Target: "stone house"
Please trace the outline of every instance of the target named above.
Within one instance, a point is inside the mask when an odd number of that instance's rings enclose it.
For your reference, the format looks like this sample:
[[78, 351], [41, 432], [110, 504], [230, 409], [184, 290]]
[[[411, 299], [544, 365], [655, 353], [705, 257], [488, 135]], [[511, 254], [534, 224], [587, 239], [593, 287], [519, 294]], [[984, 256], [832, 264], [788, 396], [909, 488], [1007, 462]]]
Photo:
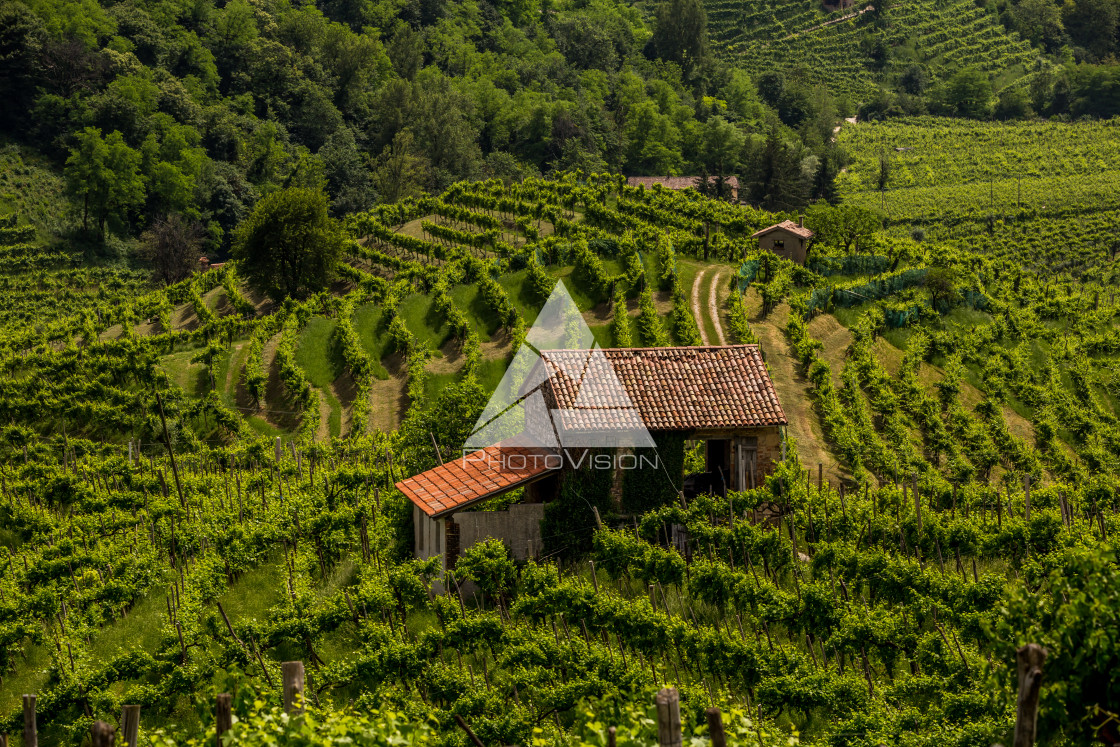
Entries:
[[[565, 476], [584, 466], [589, 444], [602, 444], [595, 452], [601, 467], [617, 473], [643, 461], [640, 448], [609, 448], [613, 435], [637, 425], [652, 437], [672, 433], [683, 450], [684, 440], [704, 441], [707, 471], [730, 490], [746, 490], [759, 484], [783, 457], [783, 427], [788, 423], [757, 345], [540, 351], [540, 390], [554, 441], [539, 433], [529, 438], [512, 438], [466, 454], [396, 484], [414, 505], [414, 539], [417, 558], [441, 557], [443, 568], [453, 567], [461, 551], [489, 537], [502, 538], [518, 561], [537, 555], [542, 546], [540, 527], [546, 502], [556, 497]], [[517, 488], [524, 488], [523, 499], [505, 511], [470, 511], [473, 506]], [[671, 475], [661, 468], [676, 489], [683, 485], [683, 474]], [[622, 386], [596, 388], [593, 383], [607, 379]]]
[[803, 216], [797, 223], [787, 220], [762, 229], [750, 237], [759, 240], [759, 248], [773, 253], [802, 265], [806, 262], [809, 244], [815, 233], [804, 226]]

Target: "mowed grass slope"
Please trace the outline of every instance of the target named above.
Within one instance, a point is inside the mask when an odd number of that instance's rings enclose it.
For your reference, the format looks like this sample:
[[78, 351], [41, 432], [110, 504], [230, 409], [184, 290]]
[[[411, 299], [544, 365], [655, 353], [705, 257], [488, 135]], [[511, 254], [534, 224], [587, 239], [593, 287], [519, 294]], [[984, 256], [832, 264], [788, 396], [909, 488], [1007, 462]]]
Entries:
[[[303, 329], [300, 334], [296, 351], [296, 361], [305, 373], [308, 379], [319, 391], [329, 410], [328, 428], [331, 436], [341, 436], [342, 412], [344, 405], [335, 393], [335, 382], [345, 371], [340, 354], [334, 343], [334, 332], [337, 326], [337, 321], [326, 317], [313, 317]], [[306, 417], [315, 417], [316, 413], [307, 413]]]

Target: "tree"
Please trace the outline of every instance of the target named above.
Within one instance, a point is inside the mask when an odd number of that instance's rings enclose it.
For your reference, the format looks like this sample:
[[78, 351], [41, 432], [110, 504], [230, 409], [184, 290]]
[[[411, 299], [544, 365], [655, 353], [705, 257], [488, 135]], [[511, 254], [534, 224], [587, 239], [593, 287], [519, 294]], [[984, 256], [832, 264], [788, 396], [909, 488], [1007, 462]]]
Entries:
[[851, 251], [882, 228], [882, 220], [877, 214], [868, 209], [852, 205], [831, 206], [819, 203], [810, 207], [806, 213], [806, 225], [816, 233], [816, 243], [842, 248], [846, 251]]
[[797, 210], [805, 204], [808, 186], [803, 178], [799, 146], [785, 142], [775, 123], [762, 144], [747, 143], [744, 160], [746, 164], [744, 176], [739, 182], [746, 185], [746, 196], [749, 201], [771, 210]]
[[272, 193], [259, 202], [247, 221], [239, 227], [234, 245], [234, 254], [241, 272], [255, 288], [279, 302], [287, 298], [303, 298], [326, 287], [335, 275], [337, 263], [342, 251], [343, 238], [339, 225], [328, 215], [328, 199], [321, 191], [296, 188], [290, 188]]
[[938, 105], [948, 113], [971, 118], [986, 118], [991, 113], [993, 93], [992, 86], [987, 74], [975, 68], [966, 68], [956, 73], [948, 79], [937, 93]]
[[706, 13], [700, 0], [664, 0], [658, 7], [656, 13], [656, 22], [651, 43], [658, 58], [680, 64], [685, 81], [691, 79], [693, 71], [703, 65], [708, 53], [708, 37]]
[[680, 142], [680, 133], [670, 116], [662, 113], [655, 102], [647, 100], [631, 105], [626, 118], [624, 132], [627, 145], [626, 162], [629, 173], [666, 174], [681, 168]]
[[948, 307], [960, 297], [957, 289], [958, 273], [951, 268], [943, 267], [934, 267], [929, 270], [925, 279], [925, 288], [930, 293], [931, 305], [936, 311]]
[[337, 217], [366, 209], [375, 201], [372, 177], [357, 148], [353, 134], [349, 128], [343, 127], [332, 134], [317, 155], [325, 167], [326, 187], [332, 201], [332, 216]]
[[923, 65], [916, 63], [912, 63], [899, 75], [899, 86], [902, 91], [915, 96], [922, 95], [925, 91], [929, 82], [929, 76], [927, 70]]
[[30, 105], [35, 91], [35, 82], [39, 72], [39, 61], [45, 35], [42, 24], [34, 13], [20, 2], [0, 2], [0, 100], [5, 104], [0, 109], [0, 123], [18, 126]]
[[846, 154], [834, 144], [826, 146], [820, 154], [819, 164], [814, 177], [812, 195], [813, 199], [822, 199], [834, 205], [839, 199], [839, 194], [835, 180], [846, 163]]
[[739, 160], [746, 138], [739, 129], [720, 116], [713, 116], [703, 126], [702, 156], [705, 170], [715, 178], [717, 197], [721, 199], [730, 196], [730, 190], [724, 186], [726, 176], [738, 170]]
[[102, 139], [101, 131], [95, 128], [87, 128], [77, 135], [77, 144], [71, 151], [64, 171], [69, 193], [82, 202], [83, 230], [88, 231], [88, 220], [91, 215], [96, 219], [99, 236], [104, 236], [106, 223], [111, 218], [126, 219], [130, 209], [143, 203], [144, 197], [144, 180], [140, 172], [141, 154], [127, 145], [118, 131]]
[[373, 173], [373, 182], [378, 194], [384, 202], [394, 203], [404, 198], [420, 194], [428, 180], [430, 166], [428, 160], [414, 152], [414, 138], [410, 129], [406, 129], [397, 133], [391, 145], [386, 147], [375, 161]]
[[758, 92], [764, 102], [772, 107], [776, 107], [784, 92], [786, 84], [785, 77], [781, 71], [775, 70], [768, 70], [760, 75], [758, 79]]
[[993, 113], [997, 119], [1015, 119], [1029, 117], [1031, 113], [1028, 92], [1022, 88], [1009, 86], [1000, 92], [996, 106]]
[[1120, 17], [1120, 7], [1116, 0], [1071, 0], [1062, 6], [1062, 16], [1066, 30], [1074, 44], [1086, 51], [1092, 61], [1101, 61], [1116, 51], [1117, 28]]
[[154, 277], [157, 282], [171, 284], [186, 278], [197, 268], [205, 233], [201, 225], [196, 221], [188, 220], [178, 213], [158, 218], [140, 237], [141, 247], [141, 257], [152, 264]]
[[1014, 6], [1013, 15], [1014, 24], [1018, 32], [1035, 44], [1041, 44], [1050, 52], [1056, 51], [1061, 45], [1065, 36], [1064, 28], [1059, 7], [1053, 0], [1022, 0]]

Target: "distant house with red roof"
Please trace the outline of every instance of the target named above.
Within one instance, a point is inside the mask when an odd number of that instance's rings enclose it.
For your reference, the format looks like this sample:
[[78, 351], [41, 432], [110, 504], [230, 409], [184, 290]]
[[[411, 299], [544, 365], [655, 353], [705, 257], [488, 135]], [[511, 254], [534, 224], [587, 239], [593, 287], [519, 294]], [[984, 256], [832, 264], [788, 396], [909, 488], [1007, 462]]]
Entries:
[[805, 227], [803, 217], [797, 222], [786, 220], [762, 229], [750, 236], [759, 240], [759, 248], [789, 259], [799, 264], [804, 265], [807, 258], [809, 244], [814, 235], [813, 231]]
[[[587, 454], [602, 454], [604, 449], [570, 448], [563, 444], [611, 443], [611, 433], [623, 433], [637, 425], [652, 436], [669, 434], [704, 442], [708, 483], [720, 489], [745, 490], [757, 486], [783, 457], [782, 427], [788, 423], [757, 345], [540, 351], [540, 388], [548, 415], [543, 422], [557, 437], [551, 444], [546, 437], [510, 438], [459, 457], [395, 484], [414, 505], [415, 550], [418, 557], [442, 556], [444, 569], [453, 567], [461, 551], [490, 536], [504, 540], [518, 560], [536, 555], [542, 547], [540, 527], [545, 503], [559, 495], [560, 484], [572, 470], [593, 467], [620, 471], [641, 463], [643, 449], [618, 448], [607, 462], [588, 463]], [[518, 488], [525, 488], [524, 500], [507, 511], [471, 512], [471, 507]], [[670, 475], [662, 468], [674, 491], [682, 487], [684, 474]], [[622, 386], [597, 388], [588, 383], [608, 378]], [[667, 458], [658, 464], [681, 463]]]

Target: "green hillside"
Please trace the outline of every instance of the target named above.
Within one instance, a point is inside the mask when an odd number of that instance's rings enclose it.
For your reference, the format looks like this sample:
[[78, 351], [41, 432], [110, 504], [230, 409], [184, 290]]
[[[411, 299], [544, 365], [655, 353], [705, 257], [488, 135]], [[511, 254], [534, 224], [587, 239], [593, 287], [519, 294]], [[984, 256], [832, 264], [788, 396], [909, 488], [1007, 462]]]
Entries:
[[[1014, 245], [1007, 254], [871, 229], [850, 252], [836, 226], [856, 209], [816, 206], [807, 214], [820, 239], [806, 268], [757, 251], [749, 234], [784, 217], [683, 192], [628, 187], [615, 174], [562, 179], [476, 182], [350, 216], [341, 276], [323, 293], [277, 305], [259, 298], [231, 264], [155, 290], [125, 272], [101, 270], [114, 295], [89, 301], [64, 289], [91, 277], [64, 268], [13, 270], [4, 352], [1, 536], [11, 560], [0, 572], [4, 675], [0, 690], [0, 728], [19, 731], [21, 693], [37, 692], [41, 740], [79, 746], [95, 718], [115, 723], [124, 703], [142, 703], [141, 743], [199, 745], [212, 738], [214, 694], [233, 693], [237, 743], [255, 745], [278, 733], [300, 745], [351, 734], [459, 747], [467, 743], [456, 714], [486, 743], [605, 745], [607, 724], [652, 745], [652, 723], [642, 715], [658, 686], [679, 688], [685, 733], [705, 739], [703, 707], [719, 704], [728, 729], [750, 743], [828, 745], [855, 732], [862, 746], [906, 731], [922, 746], [1003, 740], [1015, 721], [1014, 649], [1024, 639], [1049, 648], [1040, 728], [1062, 745], [1093, 733], [1078, 714], [1099, 704], [1097, 677], [1113, 677], [1116, 647], [1087, 633], [1115, 629], [1116, 483], [1120, 462], [1119, 307], [1095, 277], [1025, 272]], [[478, 597], [428, 593], [436, 563], [411, 559], [411, 507], [392, 484], [459, 447], [555, 280], [564, 277], [601, 345], [760, 342], [786, 415], [789, 459], [763, 487], [625, 513], [603, 492], [564, 493], [546, 518], [540, 559], [515, 565], [500, 542], [476, 545], [459, 558], [454, 577], [480, 586]], [[305, 662], [310, 715], [280, 716], [280, 662]], [[662, 536], [668, 523], [685, 526], [692, 540], [683, 555]], [[946, 174], [964, 174], [967, 147], [945, 161]], [[13, 226], [8, 245], [35, 238]], [[33, 325], [17, 322], [19, 309], [40, 315]], [[1075, 707], [1060, 688], [1084, 688]], [[1113, 260], [1094, 256], [1098, 272], [1112, 271]], [[1040, 577], [1056, 594], [1030, 593]], [[867, 170], [856, 160], [850, 183]]]
[[[1115, 191], [1120, 140], [1119, 121], [981, 123], [943, 118], [919, 118], [872, 124], [844, 125], [837, 138], [853, 160], [837, 182], [845, 202], [881, 211], [897, 235], [908, 235], [917, 228], [930, 240], [950, 240], [987, 255], [1005, 256], [1029, 267], [1071, 271], [1107, 287], [1111, 276], [1097, 274], [1111, 266], [1117, 254], [1116, 228], [1120, 221]], [[887, 173], [886, 189], [877, 188], [885, 161]]]
[[[654, 700], [679, 695], [680, 745], [781, 747], [1079, 747], [1120, 742], [1120, 202], [1120, 2], [1116, 0], [868, 0], [840, 10], [801, 0], [316, 0], [0, 0], [0, 744], [29, 747], [27, 695], [35, 694], [38, 745], [85, 747], [142, 712], [135, 747], [496, 747], [655, 747], [678, 725]], [[425, 559], [415, 531], [433, 526], [397, 484], [443, 464], [439, 494], [471, 483], [451, 467], [559, 281], [601, 348], [757, 344], [786, 420], [774, 459], [746, 491], [709, 491], [705, 442], [656, 432], [661, 469], [633, 474], [572, 467], [542, 506], [539, 541], [466, 541], [474, 523], [515, 524], [515, 515], [461, 516], [442, 526], [441, 555]], [[803, 265], [760, 249], [757, 230], [801, 219], [813, 236]], [[1041, 646], [1036, 740], [1015, 739], [1016, 724], [1036, 723], [1020, 676], [1029, 644]], [[536, 495], [520, 488], [455, 510], [499, 512]], [[304, 664], [303, 698], [285, 702], [284, 673]], [[630, 185], [632, 177], [688, 177], [691, 189]]]
[[832, 93], [854, 103], [872, 97], [880, 85], [891, 83], [911, 64], [924, 65], [933, 80], [941, 79], [960, 69], [972, 67], [995, 76], [998, 88], [1007, 85], [1031, 70], [1037, 54], [1018, 34], [1005, 28], [994, 10], [969, 0], [862, 3], [831, 11], [816, 0], [708, 0], [707, 7], [712, 37], [720, 53], [756, 78], [767, 72], [781, 71], [805, 83], [826, 86]]

